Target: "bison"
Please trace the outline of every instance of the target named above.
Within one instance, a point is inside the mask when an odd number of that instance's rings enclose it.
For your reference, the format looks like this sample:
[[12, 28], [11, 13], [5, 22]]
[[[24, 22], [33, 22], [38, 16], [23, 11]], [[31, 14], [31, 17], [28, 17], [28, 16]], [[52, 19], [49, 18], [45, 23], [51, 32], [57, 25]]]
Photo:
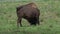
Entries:
[[18, 27], [23, 25], [21, 23], [22, 18], [26, 19], [30, 24], [30, 25], [34, 25], [38, 24], [39, 26], [39, 19], [40, 11], [37, 7], [35, 3], [28, 3], [30, 4], [23, 5], [16, 8], [17, 10], [16, 9], [18, 19], [17, 20], [17, 25]]

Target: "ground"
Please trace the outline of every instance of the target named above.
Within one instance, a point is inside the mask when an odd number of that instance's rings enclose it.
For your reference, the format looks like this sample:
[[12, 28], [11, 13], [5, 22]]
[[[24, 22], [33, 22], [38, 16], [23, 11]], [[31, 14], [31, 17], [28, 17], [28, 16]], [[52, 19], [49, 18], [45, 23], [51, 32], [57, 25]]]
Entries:
[[16, 9], [16, 7], [20, 5], [24, 5], [30, 2], [28, 1], [13, 1], [15, 2], [11, 1], [13, 2], [10, 1], [8, 2], [5, 0], [7, 2], [4, 2], [0, 0], [0, 34], [60, 34], [60, 1], [58, 0], [45, 0], [47, 1], [43, 0], [37, 1], [35, 2], [37, 6], [40, 10], [40, 14], [41, 12], [40, 17], [41, 22], [39, 26], [38, 25], [36, 26], [30, 26], [28, 22], [24, 19], [22, 21], [23, 27], [20, 27], [18, 33], [17, 30], [17, 23], [16, 25], [17, 20]]

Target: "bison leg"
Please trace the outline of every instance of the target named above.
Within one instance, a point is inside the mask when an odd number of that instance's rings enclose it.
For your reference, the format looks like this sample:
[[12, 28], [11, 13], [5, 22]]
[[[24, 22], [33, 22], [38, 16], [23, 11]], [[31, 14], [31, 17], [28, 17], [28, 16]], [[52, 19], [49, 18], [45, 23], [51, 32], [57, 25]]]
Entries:
[[18, 17], [17, 23], [17, 27], [22, 26], [21, 21], [23, 19], [19, 18]]
[[39, 16], [37, 19], [37, 24], [40, 25], [39, 20]]
[[20, 26], [22, 27], [21, 19], [22, 20], [20, 17]]
[[39, 20], [37, 21], [38, 25], [40, 25]]

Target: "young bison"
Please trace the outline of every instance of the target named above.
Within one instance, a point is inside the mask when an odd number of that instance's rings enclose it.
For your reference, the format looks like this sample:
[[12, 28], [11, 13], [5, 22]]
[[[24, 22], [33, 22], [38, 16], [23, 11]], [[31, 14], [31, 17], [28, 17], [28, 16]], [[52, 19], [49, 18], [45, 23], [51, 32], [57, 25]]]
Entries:
[[17, 7], [17, 18], [18, 16], [17, 24], [18, 28], [20, 24], [20, 26], [22, 26], [21, 22], [22, 18], [26, 19], [30, 24], [30, 25], [34, 25], [38, 24], [39, 26], [39, 19], [40, 11], [39, 10], [34, 3], [29, 3], [29, 4]]

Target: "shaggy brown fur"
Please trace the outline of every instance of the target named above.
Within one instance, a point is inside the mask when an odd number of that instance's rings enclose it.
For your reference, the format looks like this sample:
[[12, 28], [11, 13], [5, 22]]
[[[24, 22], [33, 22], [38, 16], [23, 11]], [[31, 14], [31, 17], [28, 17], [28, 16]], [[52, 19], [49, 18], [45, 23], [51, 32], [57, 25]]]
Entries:
[[34, 25], [39, 24], [39, 18], [40, 12], [35, 3], [31, 3], [21, 6], [17, 7], [17, 18], [18, 16], [17, 25], [19, 28], [19, 25], [22, 26], [21, 22], [22, 18], [26, 19], [31, 25]]

